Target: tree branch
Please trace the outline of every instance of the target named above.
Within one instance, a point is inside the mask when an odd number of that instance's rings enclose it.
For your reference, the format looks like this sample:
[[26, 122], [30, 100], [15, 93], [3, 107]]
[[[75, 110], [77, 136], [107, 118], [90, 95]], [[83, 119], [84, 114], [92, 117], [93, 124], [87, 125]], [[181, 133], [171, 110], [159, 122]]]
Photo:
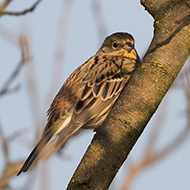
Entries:
[[4, 10], [9, 4], [12, 0], [6, 0], [2, 2], [0, 6], [0, 10]]
[[[121, 166], [125, 160], [150, 119], [155, 112], [161, 101], [186, 61], [190, 53], [190, 10], [186, 1], [176, 1], [170, 6], [166, 6], [167, 3], [172, 1], [164, 0], [152, 0], [148, 1], [143, 1], [145, 6], [150, 3], [150, 6], [144, 7], [156, 18], [154, 26], [155, 28], [154, 37], [148, 51], [142, 61], [142, 64], [137, 69], [112, 110], [103, 125], [99, 128], [81, 162], [74, 174], [68, 186], [67, 190], [86, 190], [103, 190], [107, 189]], [[160, 11], [157, 11], [156, 6], [161, 7]]]
[[10, 87], [13, 82], [20, 72], [23, 66], [30, 58], [28, 52], [28, 47], [26, 43], [25, 42], [21, 36], [19, 40], [21, 50], [21, 54], [22, 56], [21, 60], [17, 65], [15, 69], [11, 75], [9, 77], [0, 90], [0, 97], [5, 95], [9, 93], [15, 92], [15, 91], [19, 90], [20, 86], [21, 85], [16, 85], [15, 87], [11, 88]]
[[7, 7], [6, 6], [11, 2], [11, 0], [7, 0], [6, 2], [5, 0], [5, 3], [1, 5], [0, 10], [0, 16], [4, 15], [19, 16], [24, 15], [30, 12], [34, 11], [34, 10], [37, 6], [42, 0], [37, 0], [31, 7], [26, 9], [22, 11], [12, 12], [14, 11], [6, 11], [3, 9]]
[[11, 161], [10, 158], [10, 154], [9, 150], [10, 140], [13, 140], [17, 135], [21, 135], [21, 131], [17, 132], [10, 136], [13, 138], [6, 138], [3, 132], [2, 127], [0, 124], [0, 139], [2, 142], [2, 149], [4, 153], [4, 168], [2, 173], [0, 177], [0, 189], [7, 189], [9, 186], [9, 182], [10, 178], [11, 178], [16, 175], [16, 174], [21, 166], [23, 165], [24, 161]]

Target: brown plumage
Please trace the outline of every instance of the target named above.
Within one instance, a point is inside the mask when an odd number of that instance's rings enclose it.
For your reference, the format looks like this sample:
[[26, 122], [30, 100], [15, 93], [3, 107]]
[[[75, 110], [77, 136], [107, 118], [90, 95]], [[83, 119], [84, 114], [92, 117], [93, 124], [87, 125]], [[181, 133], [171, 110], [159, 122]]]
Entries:
[[[114, 33], [106, 38], [97, 53], [89, 59], [72, 73], [63, 85], [53, 101], [48, 112], [48, 121], [41, 139], [29, 156], [18, 173], [19, 174], [27, 171], [38, 157], [40, 153], [44, 151], [47, 146], [51, 147], [50, 154], [58, 150], [67, 140], [70, 137], [81, 128], [96, 128], [102, 124], [121, 92], [140, 60], [136, 51], [134, 48], [134, 39], [129, 33]], [[51, 140], [53, 136], [55, 138], [52, 143]]]

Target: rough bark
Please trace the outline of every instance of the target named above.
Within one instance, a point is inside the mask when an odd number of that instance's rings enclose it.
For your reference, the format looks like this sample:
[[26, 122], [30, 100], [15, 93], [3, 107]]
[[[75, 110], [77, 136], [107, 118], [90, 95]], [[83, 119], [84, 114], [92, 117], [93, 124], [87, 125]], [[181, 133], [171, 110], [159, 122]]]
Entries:
[[67, 190], [105, 190], [107, 189], [136, 142], [143, 131], [146, 125], [154, 113], [176, 77], [190, 54], [190, 11], [189, 2], [184, 0], [141, 0], [141, 2], [144, 6], [155, 19], [154, 26], [155, 30], [153, 39], [140, 67], [138, 67], [125, 89], [104, 123], [97, 131], [80, 164], [74, 174], [68, 186]]

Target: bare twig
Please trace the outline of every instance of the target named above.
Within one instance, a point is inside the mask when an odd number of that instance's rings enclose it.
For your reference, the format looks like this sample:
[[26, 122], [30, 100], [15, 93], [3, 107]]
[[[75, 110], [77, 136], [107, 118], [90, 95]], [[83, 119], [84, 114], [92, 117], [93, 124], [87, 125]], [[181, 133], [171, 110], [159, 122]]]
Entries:
[[20, 62], [18, 64], [13, 72], [4, 84], [0, 90], [0, 97], [8, 93], [11, 93], [17, 91], [20, 87], [20, 85], [15, 86], [17, 87], [11, 88], [10, 87], [11, 85], [15, 79], [18, 75], [21, 70], [21, 69], [26, 61], [29, 60], [29, 57], [27, 49], [25, 42], [20, 39], [20, 43], [22, 58]]
[[7, 141], [9, 142], [14, 141], [19, 137], [20, 139], [20, 135], [21, 136], [26, 132], [26, 128], [24, 129], [22, 129], [15, 132], [11, 135], [7, 137]]
[[14, 87], [10, 89], [4, 89], [0, 90], [0, 96], [2, 96], [6, 94], [6, 95], [11, 94], [17, 92], [20, 88], [21, 87], [19, 83], [18, 85], [17, 85]]
[[9, 180], [14, 176], [15, 176], [19, 169], [22, 165], [24, 161], [18, 161], [14, 162], [10, 161], [9, 148], [9, 146], [10, 140], [14, 140], [13, 139], [9, 137], [12, 137], [14, 138], [21, 133], [21, 131], [14, 133], [11, 136], [6, 138], [3, 132], [2, 127], [0, 124], [0, 137], [2, 141], [2, 149], [4, 153], [3, 155], [4, 155], [5, 166], [1, 176], [0, 177], [0, 189], [4, 189], [8, 187], [9, 187]]
[[5, 0], [5, 1], [1, 3], [0, 7], [0, 11], [5, 9], [9, 4], [12, 0]]
[[2, 142], [3, 149], [2, 149], [4, 153], [3, 156], [4, 154], [4, 159], [7, 164], [9, 161], [9, 149], [7, 139], [5, 137], [1, 124], [0, 125], [0, 138]]
[[[5, 136], [1, 127], [0, 126], [0, 131], [2, 143], [4, 154], [4, 160], [5, 164], [4, 169], [0, 178], [0, 189], [8, 188], [9, 186], [9, 180], [14, 176], [15, 176], [19, 169], [22, 165], [24, 161], [19, 161], [13, 162], [10, 160], [9, 149], [10, 142], [16, 138], [21, 135], [21, 131], [20, 131], [13, 133], [10, 137], [6, 137], [5, 139]], [[22, 57], [20, 62], [18, 64], [13, 72], [5, 83], [0, 91], [0, 96], [2, 96], [8, 93], [10, 93], [14, 91], [19, 89], [19, 88], [18, 84], [16, 87], [12, 88], [10, 87], [13, 82], [18, 75], [21, 70], [21, 69], [26, 62], [30, 59], [29, 54], [27, 47], [27, 43], [25, 39], [21, 37], [20, 38], [19, 43], [20, 41], [21, 57]]]
[[2, 9], [0, 9], [0, 16], [4, 15], [19, 16], [24, 15], [30, 12], [34, 11], [37, 6], [42, 0], [37, 0], [31, 7], [26, 9], [22, 11], [15, 12], [11, 11], [6, 11]]
[[10, 85], [11, 85], [17, 76], [21, 69], [23, 65], [23, 60], [21, 60], [18, 64], [13, 72], [6, 82], [5, 82], [3, 86], [0, 90], [0, 97], [8, 93], [14, 92], [18, 90], [20, 86], [17, 85], [16, 87], [10, 89]]
[[0, 189], [5, 189], [9, 187], [9, 184], [8, 183], [10, 179], [11, 178], [16, 175], [18, 171], [21, 167], [23, 165], [24, 161], [19, 161], [17, 162], [9, 162], [6, 166], [2, 175], [0, 179]]

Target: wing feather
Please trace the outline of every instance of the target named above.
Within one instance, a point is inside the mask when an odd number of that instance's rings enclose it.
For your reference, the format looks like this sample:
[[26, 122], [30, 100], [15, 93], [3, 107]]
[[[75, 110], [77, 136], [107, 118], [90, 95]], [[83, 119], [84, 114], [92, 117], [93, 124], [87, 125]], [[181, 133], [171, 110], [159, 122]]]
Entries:
[[88, 65], [83, 65], [83, 70], [87, 69], [81, 80], [84, 88], [82, 95], [79, 101], [73, 114], [72, 120], [77, 126], [90, 125], [95, 126], [102, 121], [109, 112], [111, 108], [120, 94], [127, 81], [128, 81], [134, 69], [136, 64], [135, 60], [130, 60], [127, 58], [115, 56], [111, 56], [99, 55], [98, 57], [96, 56], [89, 61]]
[[85, 100], [90, 94], [92, 92], [92, 88], [88, 86], [87, 85], [83, 91], [81, 98], [81, 100]]
[[[102, 121], [109, 112], [111, 108], [115, 102], [128, 79], [124, 78], [124, 74], [122, 69], [123, 63], [126, 61], [121, 58], [119, 60], [117, 56], [105, 56], [101, 55], [97, 58], [91, 59], [91, 64], [88, 65], [87, 70], [88, 72], [85, 73], [81, 81], [82, 81], [84, 89], [81, 97], [76, 107], [72, 120], [76, 126], [81, 126], [89, 124], [90, 125], [95, 126]], [[131, 69], [130, 72], [131, 75]]]

